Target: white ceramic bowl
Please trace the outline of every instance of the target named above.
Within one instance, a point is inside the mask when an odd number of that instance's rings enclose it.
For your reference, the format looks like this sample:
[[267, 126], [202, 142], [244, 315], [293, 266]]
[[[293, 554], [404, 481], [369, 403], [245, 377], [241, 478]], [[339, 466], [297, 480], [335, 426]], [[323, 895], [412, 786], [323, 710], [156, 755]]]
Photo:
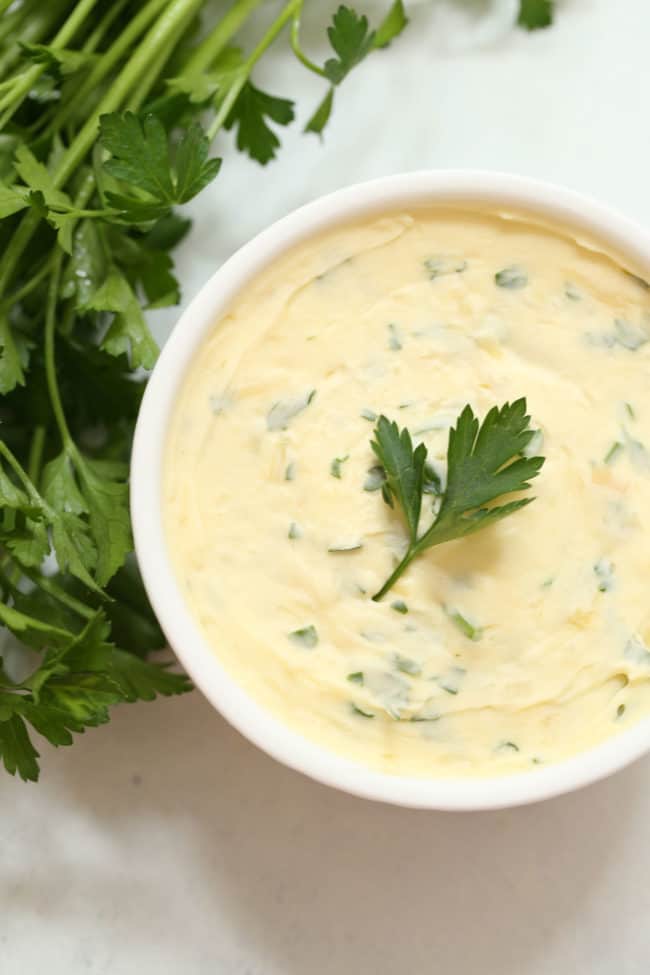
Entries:
[[592, 200], [562, 188], [506, 174], [464, 170], [458, 171], [425, 171], [392, 176], [345, 188], [304, 206], [265, 230], [231, 257], [204, 286], [181, 317], [158, 362], [145, 394], [137, 427], [133, 453], [131, 503], [137, 554], [150, 600], [172, 647], [198, 688], [234, 727], [274, 758], [319, 781], [360, 796], [407, 806], [444, 810], [477, 810], [523, 804], [568, 792], [609, 775], [650, 750], [650, 718], [586, 752], [557, 764], [514, 775], [488, 778], [436, 779], [401, 777], [376, 772], [321, 748], [288, 728], [249, 697], [222, 666], [214, 649], [206, 642], [177, 585], [164, 538], [161, 499], [163, 451], [170, 418], [184, 375], [202, 342], [246, 282], [287, 249], [331, 225], [380, 211], [426, 204], [475, 204], [532, 213], [601, 241], [617, 255], [650, 278], [650, 234], [628, 220]]

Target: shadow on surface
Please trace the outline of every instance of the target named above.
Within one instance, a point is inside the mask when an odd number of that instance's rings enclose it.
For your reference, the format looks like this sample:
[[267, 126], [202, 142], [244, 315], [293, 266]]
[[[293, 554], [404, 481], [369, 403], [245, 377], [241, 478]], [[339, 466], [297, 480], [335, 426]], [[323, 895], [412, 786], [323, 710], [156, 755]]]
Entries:
[[[92, 903], [99, 918], [110, 917], [118, 931], [144, 897], [151, 922], [142, 935], [171, 938], [171, 925], [187, 934], [210, 925], [234, 945], [246, 945], [259, 967], [235, 967], [224, 954], [224, 968], [212, 969], [205, 945], [184, 936], [175, 956], [193, 972], [212, 971], [324, 975], [330, 972], [405, 972], [457, 971], [460, 958], [466, 971], [503, 975], [534, 971], [536, 957], [553, 946], [606, 881], [609, 863], [617, 857], [648, 765], [641, 763], [610, 781], [565, 798], [523, 809], [475, 815], [414, 812], [358, 800], [318, 785], [268, 759], [231, 730], [197, 693], [181, 700], [122, 709], [111, 727], [90, 734], [72, 751], [45, 755], [44, 782], [35, 789], [4, 781], [4, 801], [17, 805], [28, 830], [40, 836], [40, 869], [26, 882], [20, 866], [3, 871], [0, 916], [21, 910], [53, 924]], [[47, 802], [70, 827], [62, 843], [59, 829], [49, 833]], [[83, 852], [91, 836], [93, 857]]]

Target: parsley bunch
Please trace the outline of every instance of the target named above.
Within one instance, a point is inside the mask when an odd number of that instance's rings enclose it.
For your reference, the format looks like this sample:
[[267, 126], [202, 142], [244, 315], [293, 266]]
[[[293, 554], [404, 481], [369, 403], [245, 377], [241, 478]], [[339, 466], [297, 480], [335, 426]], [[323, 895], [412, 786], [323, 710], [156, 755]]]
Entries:
[[[188, 231], [189, 222], [175, 211], [217, 177], [222, 160], [211, 156], [210, 145], [221, 130], [233, 131], [237, 148], [264, 164], [273, 158], [280, 143], [275, 129], [294, 120], [294, 102], [261, 90], [252, 80], [256, 64], [284, 30], [301, 61], [309, 60], [300, 47], [300, 20], [306, 0], [287, 1], [249, 52], [237, 45], [238, 34], [263, 0], [234, 0], [204, 32], [199, 19], [207, 0], [47, 0], [0, 0], [0, 623], [18, 642], [0, 661], [0, 755], [7, 770], [31, 781], [39, 776], [38, 754], [30, 735], [34, 730], [55, 746], [71, 744], [73, 735], [106, 721], [114, 704], [188, 691], [188, 679], [146, 656], [165, 642], [149, 606], [133, 559], [128, 504], [128, 462], [134, 426], [148, 371], [156, 361], [157, 349], [146, 323], [145, 310], [177, 303], [180, 293], [170, 253]], [[333, 55], [319, 71], [327, 78], [330, 115], [333, 89], [371, 52], [389, 43], [407, 24], [402, 0], [394, 0], [378, 29], [349, 7], [340, 6], [327, 32]], [[307, 128], [321, 132], [327, 120], [321, 107]]]

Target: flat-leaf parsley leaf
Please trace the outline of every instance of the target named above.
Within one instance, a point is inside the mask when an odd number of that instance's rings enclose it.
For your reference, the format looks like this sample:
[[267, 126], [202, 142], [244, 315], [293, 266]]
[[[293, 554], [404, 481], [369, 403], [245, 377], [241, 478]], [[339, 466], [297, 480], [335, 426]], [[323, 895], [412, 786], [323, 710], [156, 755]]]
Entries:
[[428, 548], [470, 534], [496, 522], [531, 503], [532, 498], [515, 499], [494, 506], [490, 503], [506, 495], [527, 490], [544, 463], [544, 457], [527, 457], [523, 453], [535, 434], [526, 411], [526, 399], [490, 409], [481, 425], [468, 404], [463, 410], [449, 433], [447, 456], [447, 482], [432, 524], [423, 534], [418, 535], [427, 453], [424, 443], [414, 448], [409, 432], [383, 416], [378, 419], [371, 445], [382, 465], [386, 478], [382, 493], [387, 504], [398, 507], [406, 523], [410, 543], [403, 559], [373, 599], [378, 600], [392, 587], [412, 561]]

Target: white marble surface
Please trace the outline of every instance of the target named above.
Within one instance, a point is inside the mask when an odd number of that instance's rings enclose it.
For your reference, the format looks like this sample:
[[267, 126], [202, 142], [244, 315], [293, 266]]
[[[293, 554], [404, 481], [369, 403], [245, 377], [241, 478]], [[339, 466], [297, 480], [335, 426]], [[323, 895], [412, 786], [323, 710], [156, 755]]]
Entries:
[[[650, 760], [571, 797], [520, 810], [480, 815], [425, 814], [374, 805], [325, 789], [279, 766], [244, 741], [196, 693], [182, 700], [122, 708], [108, 727], [86, 734], [72, 750], [44, 751], [42, 782], [34, 788], [0, 775], [0, 972], [4, 975], [107, 973], [111, 975], [349, 975], [432, 972], [459, 975], [643, 975], [650, 969]], [[196, 228], [179, 261], [188, 298], [221, 260], [258, 229], [299, 203], [347, 182], [408, 168], [457, 165], [502, 168], [560, 181], [594, 194], [650, 224], [650, 151], [644, 97], [650, 83], [650, 6], [643, 0], [566, 0], [553, 30], [532, 36], [509, 31], [499, 38], [499, 24], [471, 19], [463, 26], [442, 3], [417, 5], [411, 30], [401, 43], [358, 72], [343, 91], [324, 147], [293, 132], [278, 162], [265, 171], [233, 157], [212, 190], [195, 208]], [[318, 89], [281, 54], [261, 74], [291, 94], [297, 77], [304, 91], [302, 119]], [[504, 19], [513, 5], [509, 1], [494, 6]], [[160, 316], [162, 332], [174, 317]]]

